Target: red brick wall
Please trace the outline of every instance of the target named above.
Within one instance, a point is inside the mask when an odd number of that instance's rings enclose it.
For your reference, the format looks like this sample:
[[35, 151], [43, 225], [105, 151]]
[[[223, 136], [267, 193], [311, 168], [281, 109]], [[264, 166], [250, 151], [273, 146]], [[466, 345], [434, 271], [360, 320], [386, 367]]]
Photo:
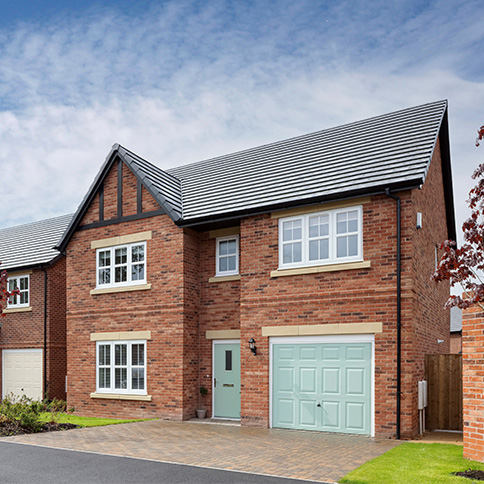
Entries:
[[48, 271], [48, 324], [47, 329], [48, 333], [47, 356], [47, 390], [50, 398], [66, 399], [66, 395], [65, 380], [67, 372], [66, 349], [66, 259], [63, 257], [52, 266]]
[[[269, 339], [262, 337], [261, 326], [379, 322], [383, 324], [384, 332], [375, 336], [375, 395], [376, 407], [375, 424], [376, 436], [395, 436], [396, 413], [396, 202], [383, 195], [373, 197], [363, 207], [363, 227], [364, 259], [372, 263], [371, 269], [271, 278], [270, 272], [278, 268], [278, 220], [267, 215], [245, 218], [241, 223], [241, 261], [240, 306], [242, 385], [242, 421], [248, 425], [269, 425]], [[438, 286], [429, 280], [434, 268], [434, 247], [447, 237], [439, 153], [437, 149], [422, 191], [399, 193], [402, 203], [402, 408], [401, 437], [414, 437], [418, 432], [417, 381], [424, 378], [424, 357], [426, 353], [449, 352], [449, 315], [442, 310], [450, 290], [446, 284]], [[258, 354], [256, 358], [251, 357], [245, 341], [252, 337], [257, 340]], [[424, 228], [416, 230], [416, 211], [423, 212]], [[437, 338], [446, 340], [444, 344], [438, 345]]]
[[461, 353], [462, 349], [462, 333], [460, 332], [454, 332], [456, 333], [451, 333], [450, 338], [450, 348], [449, 352], [452, 354], [457, 354]]
[[209, 238], [209, 233], [205, 232], [200, 235], [200, 276], [201, 292], [200, 315], [200, 384], [209, 389], [209, 394], [203, 397], [202, 407], [208, 410], [207, 415], [211, 416], [212, 404], [212, 340], [206, 340], [206, 330], [240, 330], [240, 281], [209, 282], [210, 278], [215, 276], [216, 266], [215, 254], [216, 248], [216, 238]]
[[[199, 284], [198, 263], [198, 233], [178, 228], [166, 214], [134, 221], [115, 224], [76, 232], [67, 248], [67, 334], [68, 356], [68, 402], [79, 414], [124, 417], [155, 417], [181, 419], [193, 416], [198, 402], [198, 305]], [[138, 401], [91, 399], [90, 394], [96, 391], [96, 343], [90, 340], [90, 333], [151, 330], [151, 339], [147, 341], [147, 393], [152, 396], [152, 402]], [[96, 250], [91, 248], [91, 241], [152, 230], [152, 239], [147, 241], [147, 283], [152, 285], [150, 290], [91, 295], [90, 291], [96, 287]], [[105, 220], [117, 217], [117, 168], [115, 164], [106, 179], [104, 192]], [[136, 179], [127, 167], [123, 165], [123, 215], [136, 214]], [[151, 210], [160, 208], [145, 189], [143, 193], [143, 209]], [[88, 212], [96, 213], [95, 207]], [[98, 203], [97, 196], [92, 205]]]
[[[392, 437], [395, 432], [395, 382], [396, 374], [395, 351], [396, 327], [395, 226], [395, 202], [381, 194], [363, 205], [363, 227], [364, 259], [372, 264], [370, 269], [354, 270], [271, 278], [270, 272], [278, 268], [278, 220], [267, 215], [252, 217], [243, 220], [241, 226], [241, 302], [240, 306], [242, 386], [241, 418], [244, 424], [268, 426], [269, 422], [269, 338], [262, 337], [261, 328], [265, 326], [381, 322], [385, 331], [375, 336], [375, 359], [376, 435]], [[245, 342], [252, 337], [257, 341], [257, 358], [252, 356]], [[409, 199], [409, 192], [401, 196]]]
[[[55, 398], [65, 399], [65, 369], [66, 365], [65, 344], [65, 261], [63, 257], [52, 266], [46, 269], [48, 275], [47, 328], [47, 386], [44, 390], [50, 398]], [[0, 351], [10, 349], [44, 349], [44, 272], [40, 269], [34, 269], [30, 277], [30, 304], [32, 311], [15, 313], [9, 313], [1, 320], [2, 326], [0, 333]], [[2, 358], [0, 358], [0, 389], [2, 374]], [[44, 354], [41, 361], [44, 368]]]
[[483, 404], [484, 398], [484, 313], [478, 305], [463, 311], [462, 330], [463, 385], [463, 423], [464, 457], [473, 460], [484, 462], [484, 408]]
[[[406, 315], [405, 320], [412, 324], [404, 324], [403, 340], [405, 344], [403, 348], [402, 370], [404, 385], [402, 397], [402, 437], [413, 437], [418, 433], [419, 425], [417, 408], [418, 402], [418, 380], [425, 380], [425, 354], [449, 353], [450, 345], [450, 311], [443, 308], [450, 294], [450, 287], [448, 282], [438, 284], [430, 279], [435, 269], [435, 250], [448, 236], [445, 212], [443, 184], [439, 143], [437, 143], [424, 185], [421, 190], [412, 190], [412, 202], [407, 209], [405, 226], [407, 227], [405, 236], [411, 239], [412, 250], [405, 253], [407, 278], [404, 310]], [[416, 229], [417, 212], [421, 212], [423, 216], [421, 229]], [[440, 345], [437, 340], [445, 340]], [[441, 254], [438, 250], [439, 259]]]

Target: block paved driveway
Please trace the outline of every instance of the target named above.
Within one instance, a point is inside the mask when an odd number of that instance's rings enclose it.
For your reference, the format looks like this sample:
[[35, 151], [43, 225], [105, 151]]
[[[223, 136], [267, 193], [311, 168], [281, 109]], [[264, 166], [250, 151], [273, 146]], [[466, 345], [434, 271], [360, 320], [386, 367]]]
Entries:
[[393, 440], [317, 432], [276, 429], [266, 429], [204, 424], [193, 422], [177, 422], [157, 420], [65, 431], [0, 438], [0, 441], [23, 443], [55, 448], [147, 459], [157, 461], [223, 469], [325, 482], [335, 482], [356, 467], [396, 446], [400, 443]]

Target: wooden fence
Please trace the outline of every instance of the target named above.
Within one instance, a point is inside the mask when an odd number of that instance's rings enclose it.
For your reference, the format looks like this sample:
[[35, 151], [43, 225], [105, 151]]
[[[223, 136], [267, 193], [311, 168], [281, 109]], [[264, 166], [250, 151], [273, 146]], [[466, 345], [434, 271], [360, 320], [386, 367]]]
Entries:
[[426, 377], [428, 384], [428, 404], [426, 416], [426, 427], [430, 430], [463, 430], [463, 422], [462, 403], [463, 399], [462, 384], [462, 354], [441, 354], [439, 355], [426, 355]]

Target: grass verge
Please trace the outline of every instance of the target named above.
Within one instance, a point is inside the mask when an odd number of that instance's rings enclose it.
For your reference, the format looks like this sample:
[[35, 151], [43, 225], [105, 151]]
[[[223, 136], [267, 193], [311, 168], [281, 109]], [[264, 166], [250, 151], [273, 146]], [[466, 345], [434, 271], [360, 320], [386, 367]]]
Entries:
[[477, 470], [484, 470], [484, 464], [468, 460], [463, 458], [463, 446], [448, 444], [435, 444], [405, 443], [364, 464], [348, 474], [338, 482], [344, 484], [448, 484], [470, 484], [474, 481], [462, 477], [454, 476], [453, 473], [470, 469]]
[[[106, 418], [84, 417], [74, 415], [70, 414], [61, 413], [56, 415], [56, 421], [59, 423], [68, 423], [77, 425], [81, 427], [89, 427], [104, 426], [108, 425], [126, 423], [143, 421], [152, 419], [116, 419]], [[49, 422], [52, 418], [52, 414], [48, 412], [45, 412], [41, 414], [40, 418], [42, 422]]]

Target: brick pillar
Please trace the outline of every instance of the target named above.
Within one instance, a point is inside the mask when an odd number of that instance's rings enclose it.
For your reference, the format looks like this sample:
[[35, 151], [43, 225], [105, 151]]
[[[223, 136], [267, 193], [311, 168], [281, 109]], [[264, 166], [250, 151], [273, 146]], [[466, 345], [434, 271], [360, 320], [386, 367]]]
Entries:
[[484, 312], [478, 305], [463, 311], [462, 345], [463, 365], [463, 423], [464, 457], [473, 460], [484, 462]]

